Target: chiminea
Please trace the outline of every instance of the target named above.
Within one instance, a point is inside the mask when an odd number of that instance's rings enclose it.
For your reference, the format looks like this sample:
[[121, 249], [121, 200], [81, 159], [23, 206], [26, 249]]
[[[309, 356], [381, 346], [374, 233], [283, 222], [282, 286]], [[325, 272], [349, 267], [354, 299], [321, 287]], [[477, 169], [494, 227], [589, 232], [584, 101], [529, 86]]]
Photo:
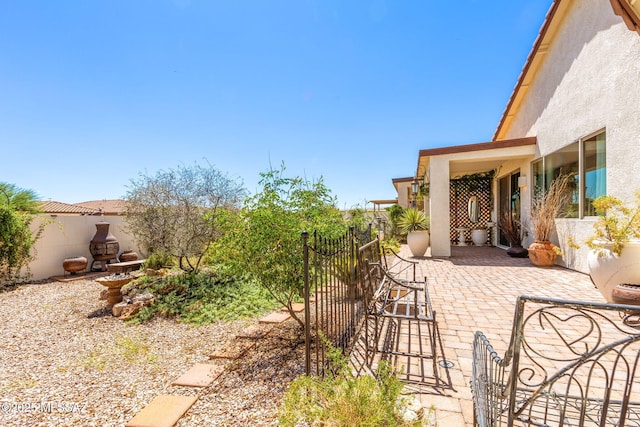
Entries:
[[90, 269], [92, 272], [96, 261], [100, 262], [100, 271], [106, 271], [107, 269], [106, 265], [111, 260], [117, 260], [117, 255], [119, 251], [119, 244], [114, 235], [109, 232], [109, 228], [110, 224], [106, 222], [99, 222], [95, 224], [98, 231], [90, 242], [89, 249], [93, 259]]

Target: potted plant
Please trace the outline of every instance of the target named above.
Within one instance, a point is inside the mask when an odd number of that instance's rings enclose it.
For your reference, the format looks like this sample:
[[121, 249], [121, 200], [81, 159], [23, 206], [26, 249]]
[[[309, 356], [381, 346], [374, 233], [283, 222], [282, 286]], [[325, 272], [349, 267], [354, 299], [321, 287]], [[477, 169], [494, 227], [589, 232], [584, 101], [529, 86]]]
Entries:
[[398, 221], [399, 230], [403, 233], [407, 233], [407, 243], [414, 257], [424, 256], [429, 246], [429, 219], [424, 212], [414, 208], [409, 208], [404, 210]]
[[594, 200], [593, 205], [598, 213], [602, 214], [594, 225], [594, 234], [586, 242], [590, 249], [588, 256], [588, 264], [590, 276], [595, 286], [603, 295], [608, 302], [615, 302], [612, 297], [612, 293], [615, 287], [620, 284], [640, 284], [640, 191], [636, 191], [634, 205], [629, 206], [619, 199], [611, 196], [601, 196]]
[[531, 212], [531, 220], [534, 237], [534, 242], [528, 247], [528, 254], [529, 258], [534, 265], [546, 267], [554, 265], [558, 254], [560, 254], [560, 249], [550, 241], [550, 238], [555, 226], [555, 220], [563, 211], [566, 205], [571, 199], [571, 187], [573, 175], [560, 175], [552, 181], [550, 187], [547, 191], [541, 190], [534, 197]]
[[524, 237], [524, 231], [521, 222], [513, 217], [512, 213], [505, 212], [502, 216], [499, 226], [509, 243], [510, 247], [506, 252], [510, 257], [523, 258], [528, 256], [528, 250], [522, 247], [522, 241]]

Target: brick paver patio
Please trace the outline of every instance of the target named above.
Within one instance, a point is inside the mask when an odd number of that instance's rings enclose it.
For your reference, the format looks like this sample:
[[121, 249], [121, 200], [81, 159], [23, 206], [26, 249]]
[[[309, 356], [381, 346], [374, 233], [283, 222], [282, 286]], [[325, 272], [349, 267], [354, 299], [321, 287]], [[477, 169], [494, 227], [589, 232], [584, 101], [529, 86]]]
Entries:
[[[438, 426], [473, 426], [473, 410], [469, 385], [472, 368], [472, 347], [475, 330], [483, 331], [499, 354], [504, 354], [510, 339], [516, 297], [520, 295], [598, 302], [606, 302], [592, 284], [588, 275], [559, 267], [541, 268], [533, 266], [528, 259], [509, 258], [503, 249], [492, 247], [452, 247], [452, 257], [447, 259], [421, 258], [417, 277], [427, 277], [433, 306], [437, 314], [442, 351], [438, 356], [439, 363], [443, 358], [454, 365], [448, 369], [440, 368], [440, 377], [447, 381], [446, 387], [435, 387], [431, 385], [409, 385], [408, 389], [418, 392], [425, 407], [435, 406]], [[413, 260], [407, 246], [403, 246], [400, 255]]]

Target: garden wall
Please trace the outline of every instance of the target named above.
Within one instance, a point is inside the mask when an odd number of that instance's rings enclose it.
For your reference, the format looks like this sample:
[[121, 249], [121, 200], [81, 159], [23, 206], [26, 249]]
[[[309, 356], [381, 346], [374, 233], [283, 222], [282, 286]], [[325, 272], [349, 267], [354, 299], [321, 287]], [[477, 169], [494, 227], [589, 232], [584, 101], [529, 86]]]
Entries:
[[72, 216], [43, 214], [36, 217], [32, 224], [33, 229], [44, 222], [48, 222], [41, 237], [35, 245], [35, 258], [29, 265], [29, 272], [32, 280], [40, 280], [65, 273], [62, 266], [64, 259], [80, 256], [86, 257], [89, 262], [88, 267], [90, 266], [92, 259], [89, 249], [89, 244], [96, 232], [95, 224], [102, 221], [108, 222], [110, 226], [110, 231], [118, 240], [120, 247], [120, 253], [128, 248], [140, 253], [131, 235], [124, 231], [125, 221], [123, 216], [96, 216], [76, 215]]

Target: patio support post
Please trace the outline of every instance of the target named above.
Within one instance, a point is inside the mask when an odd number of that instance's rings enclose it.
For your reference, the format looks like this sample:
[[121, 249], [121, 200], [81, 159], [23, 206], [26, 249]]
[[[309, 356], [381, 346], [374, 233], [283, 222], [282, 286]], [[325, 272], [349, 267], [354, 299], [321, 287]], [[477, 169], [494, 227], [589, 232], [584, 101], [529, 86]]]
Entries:
[[450, 173], [449, 160], [446, 158], [432, 157], [429, 168], [430, 186], [430, 200], [429, 200], [431, 247], [431, 255], [435, 257], [449, 257], [451, 254], [450, 229], [450, 196], [449, 192], [450, 186]]

